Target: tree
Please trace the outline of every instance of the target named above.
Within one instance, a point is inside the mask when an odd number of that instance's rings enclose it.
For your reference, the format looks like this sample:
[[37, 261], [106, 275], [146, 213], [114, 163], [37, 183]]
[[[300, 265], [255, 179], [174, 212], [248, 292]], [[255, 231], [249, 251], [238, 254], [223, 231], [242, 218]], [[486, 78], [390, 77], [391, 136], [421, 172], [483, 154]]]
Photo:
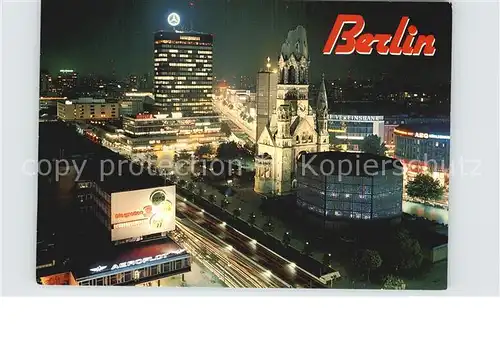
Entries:
[[232, 132], [230, 127], [229, 126], [226, 122], [222, 122], [221, 125], [221, 132], [223, 133], [228, 137], [230, 136]]
[[233, 215], [236, 217], [239, 217], [241, 214], [241, 210], [239, 208], [235, 208], [233, 211]]
[[399, 260], [398, 264], [397, 269], [407, 270], [414, 270], [419, 269], [421, 265], [423, 260], [423, 255], [422, 250], [420, 244], [417, 239], [413, 238], [409, 236], [408, 232], [404, 231], [399, 231], [396, 236], [396, 240], [398, 241], [399, 250], [398, 251], [399, 255]]
[[191, 154], [185, 150], [183, 150], [174, 155], [174, 161], [177, 162], [179, 160], [190, 160], [191, 158]]
[[385, 155], [386, 149], [385, 143], [382, 142], [380, 137], [376, 135], [369, 135], [365, 137], [360, 146], [361, 150], [365, 153], [369, 153], [377, 155]]
[[217, 150], [217, 157], [222, 160], [229, 160], [239, 158], [241, 155], [241, 151], [238, 145], [233, 140], [232, 142], [222, 143], [219, 146]]
[[198, 147], [197, 148], [194, 153], [196, 157], [201, 158], [205, 158], [206, 156], [210, 156], [213, 152], [212, 148], [209, 144], [205, 144]]
[[431, 200], [438, 200], [442, 197], [444, 192], [444, 188], [440, 184], [438, 180], [435, 180], [429, 175], [421, 173], [416, 176], [413, 180], [407, 183], [406, 190], [408, 196], [426, 201]]
[[222, 209], [226, 209], [229, 204], [229, 200], [228, 202], [227, 198], [223, 198], [221, 201], [221, 207]]
[[249, 116], [247, 120], [248, 123], [253, 123], [254, 122], [254, 118], [250, 116]]
[[384, 280], [382, 287], [382, 289], [387, 290], [405, 290], [406, 286], [405, 282], [400, 278], [392, 275], [388, 275]]
[[210, 194], [208, 198], [209, 202], [214, 203], [215, 203], [216, 199], [216, 196], [212, 194]]
[[365, 249], [367, 250], [362, 250], [357, 252], [354, 259], [354, 263], [357, 268], [366, 273], [367, 280], [370, 282], [370, 273], [374, 270], [380, 267], [382, 263], [382, 259], [380, 255], [377, 251], [369, 249]]
[[182, 187], [186, 186], [187, 182], [186, 180], [182, 179], [180, 179], [178, 183], [179, 186]]

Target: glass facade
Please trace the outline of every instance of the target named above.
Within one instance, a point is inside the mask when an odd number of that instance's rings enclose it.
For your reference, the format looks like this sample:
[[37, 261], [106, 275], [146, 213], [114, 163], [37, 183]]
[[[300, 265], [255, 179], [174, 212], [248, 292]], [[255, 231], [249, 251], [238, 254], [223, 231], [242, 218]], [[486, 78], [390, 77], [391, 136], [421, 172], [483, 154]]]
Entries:
[[220, 132], [221, 125], [220, 118], [211, 116], [206, 117], [176, 118], [158, 118], [152, 117], [145, 119], [123, 117], [123, 129], [124, 133], [122, 142], [133, 152], [144, 150], [151, 151], [164, 146], [177, 146], [180, 148], [189, 148], [198, 144], [210, 143], [219, 141], [225, 135]]
[[170, 117], [183, 116], [189, 117], [213, 115], [212, 100], [213, 72], [213, 35], [204, 34], [173, 32], [161, 32], [154, 33], [154, 88], [155, 106], [160, 113], [166, 114]]
[[374, 134], [373, 122], [348, 122], [335, 120], [331, 120], [328, 124], [329, 129], [332, 130], [335, 135], [344, 135], [364, 137], [371, 134]]
[[402, 190], [403, 182], [402, 175], [393, 170], [386, 171], [374, 176], [356, 176], [320, 175], [319, 169], [315, 174], [308, 170], [300, 170], [297, 177], [297, 201], [298, 205], [320, 215], [334, 219], [360, 219], [364, 220], [390, 218], [402, 215]]

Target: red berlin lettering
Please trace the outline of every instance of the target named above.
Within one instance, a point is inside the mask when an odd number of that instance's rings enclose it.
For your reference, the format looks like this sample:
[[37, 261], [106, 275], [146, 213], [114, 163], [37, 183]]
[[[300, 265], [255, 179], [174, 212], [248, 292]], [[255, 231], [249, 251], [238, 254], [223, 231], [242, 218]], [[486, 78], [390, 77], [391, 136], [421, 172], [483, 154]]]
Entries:
[[[360, 15], [352, 15], [342, 14], [337, 16], [336, 20], [323, 49], [323, 54], [329, 55], [333, 52], [337, 55], [348, 55], [354, 53], [355, 51], [359, 54], [368, 55], [372, 53], [374, 44], [376, 43], [376, 51], [381, 55], [396, 55], [419, 56], [423, 52], [423, 56], [434, 56], [436, 51], [434, 35], [418, 35], [418, 28], [414, 25], [408, 25], [410, 20], [408, 16], [402, 17], [394, 36], [390, 34], [380, 34], [362, 33], [365, 27], [365, 23], [364, 18]], [[353, 24], [352, 29], [344, 29], [345, 24]], [[339, 44], [339, 38], [345, 42]], [[406, 38], [402, 41], [405, 34], [407, 34]]]

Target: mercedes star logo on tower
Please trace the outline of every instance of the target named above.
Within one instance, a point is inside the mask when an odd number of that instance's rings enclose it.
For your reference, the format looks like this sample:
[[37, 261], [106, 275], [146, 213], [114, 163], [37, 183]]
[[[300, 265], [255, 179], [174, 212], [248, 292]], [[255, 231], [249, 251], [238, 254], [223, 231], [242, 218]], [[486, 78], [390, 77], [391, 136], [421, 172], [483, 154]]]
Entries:
[[168, 24], [174, 27], [180, 24], [180, 16], [176, 13], [172, 13], [168, 15], [167, 20]]

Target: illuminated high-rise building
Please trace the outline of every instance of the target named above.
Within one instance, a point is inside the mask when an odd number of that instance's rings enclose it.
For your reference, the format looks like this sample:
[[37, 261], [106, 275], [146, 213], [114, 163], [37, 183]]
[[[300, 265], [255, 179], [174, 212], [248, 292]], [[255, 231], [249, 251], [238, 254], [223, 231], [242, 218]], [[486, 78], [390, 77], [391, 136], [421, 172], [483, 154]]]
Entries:
[[129, 76], [128, 87], [129, 89], [133, 89], [137, 90], [139, 87], [139, 83], [137, 75], [136, 75], [133, 74]]
[[276, 108], [277, 90], [278, 75], [276, 70], [271, 70], [270, 58], [268, 56], [266, 67], [266, 69], [259, 71], [257, 77], [256, 97], [257, 117], [256, 140], [259, 138]]
[[68, 69], [63, 69], [59, 71], [57, 79], [57, 88], [58, 92], [61, 96], [65, 96], [72, 92], [76, 88], [78, 79], [78, 74], [74, 70]]
[[159, 31], [154, 34], [154, 87], [155, 107], [158, 113], [164, 114], [168, 118], [213, 116], [212, 98], [213, 72], [212, 64], [213, 58], [213, 36], [209, 34], [173, 31]]

